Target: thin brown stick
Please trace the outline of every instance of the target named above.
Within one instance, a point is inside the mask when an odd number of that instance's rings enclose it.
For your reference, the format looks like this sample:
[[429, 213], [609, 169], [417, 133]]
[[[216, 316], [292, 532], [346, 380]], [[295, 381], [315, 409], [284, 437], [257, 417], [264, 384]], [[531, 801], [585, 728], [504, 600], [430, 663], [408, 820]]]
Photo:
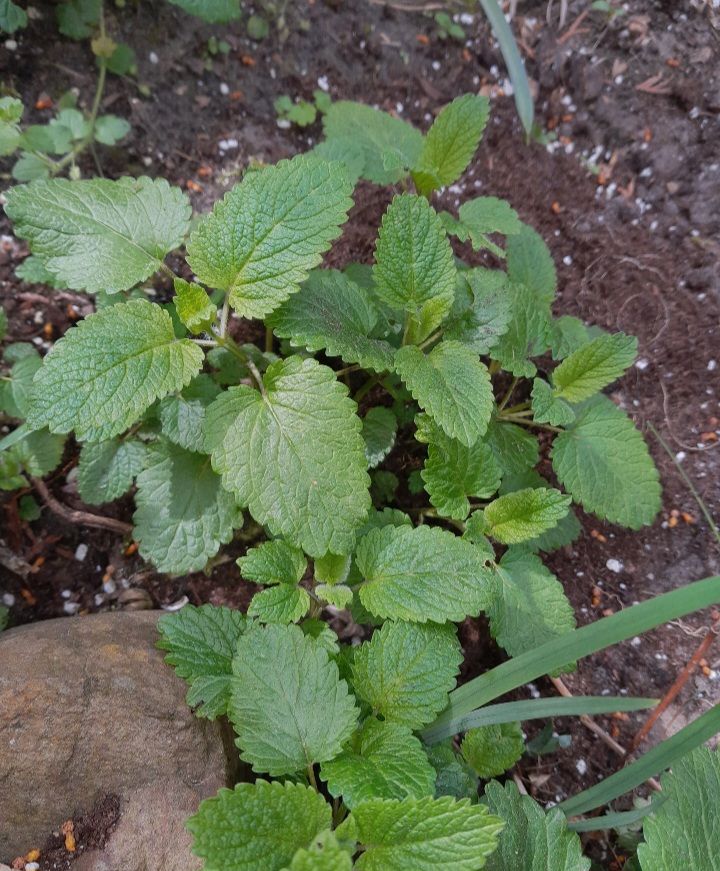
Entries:
[[50, 492], [44, 482], [38, 478], [32, 478], [33, 485], [47, 507], [54, 513], [71, 523], [100, 528], [104, 528], [125, 535], [131, 534], [133, 528], [131, 524], [116, 519], [79, 510], [70, 508], [57, 500]]
[[720, 631], [720, 613], [715, 611], [713, 615], [714, 622], [707, 632], [690, 659], [657, 706], [652, 710], [645, 722], [635, 735], [630, 746], [631, 751], [635, 750], [646, 737], [658, 719], [674, 700], [680, 692], [709, 650]]
[[588, 15], [591, 10], [588, 8], [581, 12], [571, 25], [567, 29], [557, 40], [557, 44], [561, 45], [568, 41], [572, 36], [576, 34], [580, 25]]

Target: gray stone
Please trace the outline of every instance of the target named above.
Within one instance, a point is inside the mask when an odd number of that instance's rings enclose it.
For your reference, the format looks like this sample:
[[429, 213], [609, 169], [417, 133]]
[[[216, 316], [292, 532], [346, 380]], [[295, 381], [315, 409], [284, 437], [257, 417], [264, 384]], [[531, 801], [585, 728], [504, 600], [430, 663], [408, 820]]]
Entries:
[[201, 800], [234, 780], [237, 757], [226, 726], [195, 718], [185, 703], [186, 686], [163, 661], [162, 653], [156, 649], [158, 612], [132, 612], [53, 620], [11, 630], [0, 636], [0, 861], [9, 861], [42, 842], [65, 821], [91, 808], [97, 799], [113, 793], [121, 798], [121, 817], [117, 830], [132, 823], [137, 854], [133, 863], [101, 864], [86, 867], [116, 871], [144, 871], [149, 868], [192, 871], [198, 866], [190, 854], [182, 822]]

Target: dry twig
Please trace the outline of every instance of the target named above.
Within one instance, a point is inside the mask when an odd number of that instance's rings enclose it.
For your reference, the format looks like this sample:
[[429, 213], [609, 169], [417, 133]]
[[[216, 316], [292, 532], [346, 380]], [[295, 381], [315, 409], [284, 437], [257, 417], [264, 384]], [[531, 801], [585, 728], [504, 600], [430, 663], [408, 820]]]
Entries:
[[32, 478], [33, 485], [45, 504], [51, 511], [69, 522], [94, 527], [108, 529], [126, 536], [131, 533], [133, 528], [131, 524], [116, 519], [79, 510], [70, 508], [57, 500], [51, 493], [43, 481], [38, 478]]

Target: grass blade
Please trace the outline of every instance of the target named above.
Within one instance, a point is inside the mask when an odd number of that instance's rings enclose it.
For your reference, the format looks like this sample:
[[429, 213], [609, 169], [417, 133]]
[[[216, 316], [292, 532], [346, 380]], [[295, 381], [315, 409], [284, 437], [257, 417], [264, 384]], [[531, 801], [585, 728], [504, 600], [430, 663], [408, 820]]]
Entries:
[[631, 711], [649, 708], [657, 704], [657, 699], [645, 698], [598, 696], [579, 696], [570, 698], [545, 698], [510, 702], [487, 706], [473, 711], [439, 726], [433, 724], [420, 734], [426, 744], [432, 744], [463, 731], [480, 726], [560, 716], [574, 716], [609, 713], [617, 711]]
[[646, 753], [634, 762], [599, 783], [564, 801], [559, 806], [567, 816], [585, 813], [597, 807], [604, 805], [632, 789], [672, 765], [676, 760], [690, 752], [720, 731], [720, 703], [687, 726]]
[[623, 812], [615, 812], [586, 819], [572, 821], [568, 823], [568, 828], [578, 833], [620, 828], [639, 821], [651, 813], [655, 812], [666, 799], [661, 795], [654, 797], [651, 803], [643, 807]]
[[682, 587], [568, 633], [504, 663], [468, 682], [451, 693], [448, 706], [431, 727], [442, 726], [483, 706], [506, 693], [539, 677], [563, 667], [569, 663], [695, 611], [720, 602], [720, 576], [714, 576]]
[[0, 440], [0, 451], [4, 451], [25, 438], [31, 431], [27, 424], [23, 424], [11, 432]]
[[496, 0], [479, 0], [500, 47], [513, 86], [515, 102], [518, 114], [527, 136], [529, 139], [533, 127], [534, 113], [534, 105], [526, 72], [515, 38], [503, 13]]

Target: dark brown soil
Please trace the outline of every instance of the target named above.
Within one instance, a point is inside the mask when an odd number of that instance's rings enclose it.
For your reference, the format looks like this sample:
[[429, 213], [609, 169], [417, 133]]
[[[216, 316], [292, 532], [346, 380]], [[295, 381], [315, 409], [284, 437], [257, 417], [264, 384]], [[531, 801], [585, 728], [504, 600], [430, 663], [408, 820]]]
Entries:
[[[584, 537], [547, 561], [564, 585], [582, 624], [686, 582], [717, 573], [720, 550], [674, 462], [679, 462], [715, 518], [720, 508], [719, 402], [720, 228], [720, 63], [717, 23], [709, 4], [630, 0], [627, 12], [613, 21], [573, 0], [565, 27], [546, 23], [546, 3], [526, 2], [516, 23], [529, 71], [538, 88], [537, 121], [560, 138], [548, 144], [525, 144], [506, 89], [502, 61], [481, 16], [466, 26], [468, 44], [440, 40], [431, 18], [369, 3], [314, 2], [292, 4], [291, 35], [282, 45], [274, 35], [259, 44], [248, 41], [240, 24], [227, 29], [193, 24], [167, 4], [141, 4], [110, 21], [111, 32], [136, 47], [142, 81], [151, 85], [152, 97], [143, 100], [130, 80], [111, 80], [105, 108], [130, 119], [134, 127], [127, 148], [101, 155], [107, 174], [156, 173], [187, 187], [197, 209], [205, 211], [251, 159], [271, 161], [313, 145], [320, 128], [280, 130], [271, 103], [280, 94], [309, 97], [324, 77], [334, 98], [360, 99], [398, 113], [424, 128], [442, 105], [461, 92], [480, 90], [493, 96], [493, 117], [476, 160], [461, 184], [445, 192], [439, 203], [449, 210], [478, 193], [504, 197], [546, 238], [556, 258], [560, 285], [556, 311], [639, 336], [639, 361], [613, 394], [642, 428], [651, 423], [668, 443], [675, 461], [647, 434], [664, 486], [664, 510], [653, 526], [634, 534], [583, 516]], [[178, 578], [159, 576], [125, 550], [125, 543], [103, 531], [72, 527], [45, 511], [41, 520], [28, 525], [18, 519], [15, 495], [3, 499], [2, 539], [32, 567], [24, 579], [0, 567], [0, 593], [14, 597], [13, 620], [18, 623], [60, 615], [126, 606], [135, 589], [136, 605], [166, 606], [183, 598], [244, 606], [248, 597], [231, 560], [204, 574]], [[690, 657], [710, 616], [700, 614], [588, 659], [565, 681], [573, 693], [663, 695]], [[93, 89], [92, 61], [85, 46], [56, 39], [48, 15], [20, 37], [17, 52], [0, 47], [0, 69], [5, 85], [16, 88], [31, 105], [43, 91], [55, 99], [69, 86], [77, 86], [86, 102]], [[537, 763], [523, 762], [518, 770], [528, 789], [542, 801], [556, 801], [617, 769], [620, 759], [576, 722], [556, 721], [557, 730], [573, 734], [573, 747]], [[13, 268], [26, 251], [5, 237], [0, 255], [0, 301], [9, 313], [14, 338], [46, 340], [45, 323], [55, 339], [88, 304], [82, 296], [39, 291], [13, 280]], [[331, 255], [332, 264], [372, 260], [375, 231], [391, 192], [362, 184], [348, 227]], [[710, 651], [708, 667], [691, 678], [675, 706], [676, 727], [720, 700], [720, 653]], [[483, 670], [498, 657], [480, 621], [463, 626], [468, 675]], [[69, 447], [64, 468], [50, 478], [52, 492], [69, 505], [79, 502], [65, 477], [75, 458]], [[206, 70], [202, 58], [209, 34], [225, 37], [233, 50]], [[642, 719], [631, 715], [628, 720], [597, 719], [627, 745]], [[103, 508], [106, 513], [129, 520], [131, 501]], [[601, 843], [597, 855], [608, 867], [613, 857]], [[89, 546], [83, 562], [74, 557], [80, 543]], [[556, 692], [549, 683], [540, 682], [541, 692]]]

